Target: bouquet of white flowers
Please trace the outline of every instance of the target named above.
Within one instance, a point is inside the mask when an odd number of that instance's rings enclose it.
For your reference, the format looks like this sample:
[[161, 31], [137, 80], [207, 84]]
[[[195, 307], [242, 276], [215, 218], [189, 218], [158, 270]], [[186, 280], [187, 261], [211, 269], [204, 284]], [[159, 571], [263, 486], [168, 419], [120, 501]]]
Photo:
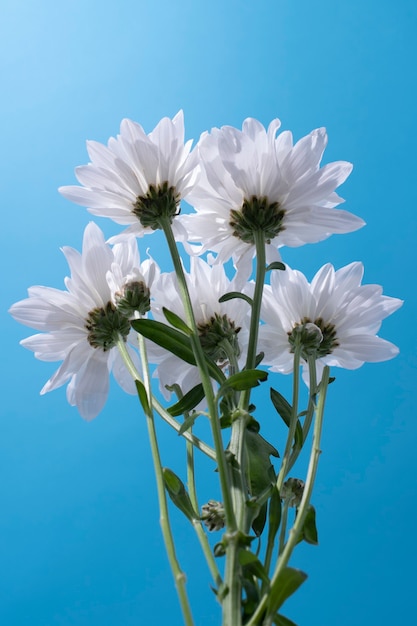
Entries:
[[[294, 144], [290, 131], [277, 134], [281, 122], [273, 120], [267, 130], [255, 119], [246, 119], [241, 130], [226, 126], [203, 134], [195, 148], [184, 142], [183, 112], [171, 119], [163, 118], [148, 136], [139, 124], [123, 119], [119, 135], [105, 145], [87, 142], [90, 163], [75, 170], [81, 186], [61, 187], [60, 192], [95, 215], [108, 217], [127, 228], [107, 241], [93, 221], [85, 229], [82, 253], [68, 247], [62, 248], [71, 270], [64, 291], [40, 286], [29, 288], [29, 297], [11, 306], [13, 318], [41, 332], [22, 341], [41, 360], [63, 362], [41, 390], [43, 394], [67, 383], [67, 399], [87, 421], [95, 418], [107, 400], [110, 370], [125, 392], [138, 395], [148, 428], [161, 515], [161, 527], [186, 626], [194, 624], [186, 590], [186, 579], [177, 559], [168, 508], [168, 498], [182, 511], [196, 532], [211, 575], [217, 601], [222, 605], [223, 626], [291, 626], [293, 622], [281, 614], [281, 607], [305, 580], [307, 574], [288, 565], [294, 548], [301, 541], [317, 544], [315, 510], [311, 502], [319, 455], [324, 410], [332, 366], [350, 369], [395, 357], [399, 349], [377, 335], [382, 320], [402, 305], [401, 300], [383, 295], [379, 285], [362, 285], [363, 267], [358, 261], [337, 270], [329, 263], [317, 271], [312, 281], [283, 263], [279, 248], [321, 241], [332, 234], [352, 232], [365, 224], [357, 217], [336, 207], [342, 202], [335, 190], [350, 174], [351, 164], [341, 161], [319, 166], [328, 139], [324, 128], [317, 129]], [[155, 415], [167, 421], [187, 447], [186, 481], [162, 464], [155, 425]], [[268, 442], [259, 432], [268, 415], [258, 415], [250, 396], [254, 387], [264, 387], [270, 371], [270, 410], [281, 417], [289, 433], [285, 442]], [[212, 459], [219, 481], [218, 496], [201, 505], [198, 498], [194, 457], [196, 450]], [[163, 230], [175, 271], [163, 272], [151, 257], [141, 262], [136, 239]], [[289, 474], [304, 448], [311, 448], [306, 476], [296, 477]], [[292, 398], [287, 399], [277, 389], [280, 374], [293, 374]], [[200, 421], [209, 421], [211, 440], [194, 433]], [[195, 208], [195, 213], [180, 214], [182, 198]], [[159, 392], [151, 385], [151, 371], [159, 380]], [[301, 404], [302, 379], [306, 386], [306, 405]], [[216, 543], [209, 540], [209, 533], [221, 532]], [[178, 241], [187, 253], [180, 256]]]

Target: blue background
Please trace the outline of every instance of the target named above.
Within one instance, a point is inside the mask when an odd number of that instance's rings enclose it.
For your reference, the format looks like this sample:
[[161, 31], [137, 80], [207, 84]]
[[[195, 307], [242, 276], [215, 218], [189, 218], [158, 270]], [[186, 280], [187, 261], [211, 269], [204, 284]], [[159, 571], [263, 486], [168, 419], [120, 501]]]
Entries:
[[[125, 396], [114, 383], [105, 409], [93, 423], [85, 423], [66, 401], [64, 388], [40, 398], [39, 391], [56, 366], [38, 361], [17, 343], [31, 333], [6, 314], [10, 304], [25, 297], [27, 287], [36, 283], [62, 288], [67, 267], [59, 246], [80, 247], [83, 229], [92, 216], [58, 196], [57, 186], [74, 183], [73, 167], [87, 162], [85, 139], [104, 141], [117, 133], [123, 116], [138, 120], [149, 132], [162, 117], [184, 109], [188, 139], [213, 126], [240, 125], [250, 115], [267, 124], [276, 116], [298, 138], [324, 124], [330, 136], [325, 161], [344, 159], [354, 163], [354, 171], [340, 193], [348, 200], [344, 207], [365, 219], [368, 226], [357, 232], [296, 250], [284, 250], [284, 260], [312, 276], [323, 263], [331, 261], [337, 268], [357, 259], [365, 262], [365, 282], [383, 284], [385, 293], [405, 300], [405, 306], [383, 324], [381, 335], [399, 345], [402, 353], [392, 362], [368, 365], [355, 372], [336, 371], [337, 382], [331, 387], [319, 471], [313, 500], [317, 510], [320, 547], [298, 546], [291, 563], [309, 573], [308, 581], [285, 607], [285, 613], [301, 626], [319, 626], [412, 623], [415, 612], [416, 442], [416, 231], [415, 193], [416, 93], [415, 74], [417, 5], [413, 1], [359, 0], [338, 3], [333, 0], [212, 0], [208, 3], [194, 1], [3, 0], [0, 12], [2, 268], [1, 310], [3, 375], [1, 379], [0, 470], [0, 623], [10, 626], [130, 626], [146, 623], [180, 625], [181, 617], [161, 539], [145, 424], [135, 399]], [[209, 586], [210, 579], [189, 525], [173, 512], [180, 560], [186, 572], [197, 625], [219, 625], [219, 610]], [[174, 433], [160, 425], [163, 461], [183, 476], [184, 450]], [[217, 496], [212, 465], [201, 459], [198, 469], [202, 500]], [[276, 417], [266, 414], [262, 432], [282, 448]], [[166, 270], [168, 266], [157, 235], [143, 241]], [[109, 237], [117, 227], [104, 219], [96, 219]]]

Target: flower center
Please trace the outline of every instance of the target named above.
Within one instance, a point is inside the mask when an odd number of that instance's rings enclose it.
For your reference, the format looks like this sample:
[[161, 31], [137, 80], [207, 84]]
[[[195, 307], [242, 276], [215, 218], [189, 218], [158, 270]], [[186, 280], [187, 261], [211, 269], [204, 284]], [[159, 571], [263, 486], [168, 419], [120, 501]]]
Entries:
[[173, 217], [179, 214], [180, 210], [179, 204], [180, 200], [180, 196], [176, 191], [175, 187], [172, 186], [166, 181], [158, 185], [150, 184], [146, 195], [137, 197], [132, 210], [133, 213], [139, 220], [144, 227], [149, 227], [155, 230], [160, 228], [160, 218], [165, 217], [170, 217], [171, 224]]
[[117, 310], [128, 319], [133, 318], [136, 311], [141, 315], [143, 315], [150, 310], [150, 291], [144, 282], [134, 281], [125, 284], [122, 292], [116, 294]]
[[282, 225], [286, 210], [282, 209], [279, 202], [269, 202], [268, 197], [261, 197], [253, 196], [248, 200], [245, 199], [240, 210], [231, 210], [231, 219], [229, 223], [233, 230], [233, 235], [239, 238], [246, 243], [254, 244], [254, 231], [262, 231], [267, 245], [286, 227]]
[[105, 307], [98, 307], [91, 310], [87, 316], [85, 327], [88, 331], [87, 339], [91, 346], [95, 348], [100, 348], [104, 351], [110, 350], [121, 336], [125, 342], [130, 330], [130, 321], [109, 301]]
[[325, 356], [331, 353], [339, 344], [336, 334], [336, 329], [334, 325], [330, 323], [325, 323], [322, 318], [316, 318], [313, 322], [309, 317], [304, 317], [302, 321], [296, 324], [291, 332], [288, 333], [291, 348], [290, 352], [294, 354], [296, 343], [299, 341], [302, 347], [301, 356], [306, 360], [311, 355], [316, 356], [317, 359]]
[[218, 363], [222, 363], [230, 359], [228, 352], [231, 349], [236, 359], [240, 354], [240, 350], [237, 335], [240, 331], [240, 327], [236, 328], [234, 322], [230, 320], [226, 315], [220, 315], [215, 313], [207, 323], [198, 324], [198, 330], [201, 344], [205, 353]]

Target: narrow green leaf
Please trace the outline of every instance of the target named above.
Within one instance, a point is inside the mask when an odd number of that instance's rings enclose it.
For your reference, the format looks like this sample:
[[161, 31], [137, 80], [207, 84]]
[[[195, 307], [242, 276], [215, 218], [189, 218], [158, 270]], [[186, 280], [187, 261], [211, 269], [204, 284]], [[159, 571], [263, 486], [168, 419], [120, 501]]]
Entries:
[[309, 505], [306, 516], [300, 536], [298, 543], [303, 540], [310, 544], [314, 545], [318, 545], [318, 534], [316, 524], [316, 515], [315, 508], [311, 505]]
[[273, 541], [273, 539], [276, 535], [280, 525], [281, 521], [281, 507], [282, 509], [281, 499], [278, 490], [275, 488], [269, 502], [269, 510], [268, 519], [269, 523], [268, 528], [268, 544]]
[[189, 336], [193, 334], [193, 332], [181, 318], [176, 314], [165, 307], [164, 306], [162, 310], [165, 317], [170, 324], [184, 333]]
[[286, 267], [282, 262], [276, 261], [274, 262], [273, 262], [267, 266], [265, 271], [267, 272], [273, 270], [282, 270], [282, 271], [286, 269]]
[[269, 585], [269, 578], [265, 569], [263, 565], [255, 554], [247, 550], [241, 550], [238, 557], [240, 563], [245, 571], [255, 576], [261, 580], [266, 584]]
[[198, 520], [199, 518], [193, 507], [189, 496], [182, 481], [173, 471], [168, 468], [163, 468], [162, 471], [165, 484], [169, 496], [172, 501], [186, 516], [191, 521]]
[[293, 621], [284, 616], [280, 614], [278, 614], [274, 617], [274, 621], [273, 623], [277, 626], [297, 626]]
[[244, 370], [233, 375], [226, 379], [219, 389], [218, 394], [219, 397], [223, 395], [227, 390], [232, 389], [238, 391], [246, 390], [260, 385], [259, 381], [263, 382], [267, 379], [268, 373], [262, 370], [252, 369], [254, 370]]
[[183, 414], [193, 409], [204, 397], [204, 390], [201, 382], [189, 391], [176, 403], [169, 408], [168, 407], [168, 411], [171, 415], [175, 417]]
[[264, 352], [261, 351], [257, 356], [256, 354], [255, 363], [255, 367], [257, 368], [258, 366], [262, 361], [265, 355]]
[[[292, 414], [292, 407], [285, 398], [285, 397], [276, 390], [271, 387], [270, 394], [271, 400], [276, 410], [288, 428], [290, 425]], [[299, 421], [297, 422], [294, 440], [294, 445], [301, 449], [303, 442], [303, 433], [301, 425]]]
[[289, 597], [297, 590], [306, 579], [307, 575], [300, 570], [289, 567], [286, 567], [274, 582], [271, 588], [269, 599], [269, 604], [268, 613], [274, 615], [284, 602]]
[[[196, 361], [194, 355], [190, 338], [181, 332], [163, 323], [153, 320], [141, 319], [132, 321], [132, 327], [140, 334], [164, 348], [182, 360], [192, 365], [196, 365]], [[211, 360], [207, 356], [206, 360], [210, 376], [221, 384], [225, 380], [225, 376], [218, 366]]]
[[283, 420], [288, 427], [289, 427], [291, 421], [292, 411], [292, 407], [285, 398], [285, 397], [276, 390], [271, 387], [270, 394], [271, 400], [276, 410]]
[[150, 414], [150, 408], [149, 404], [146, 390], [143, 383], [139, 380], [135, 380], [135, 384], [137, 389], [138, 396], [146, 416]]
[[252, 308], [253, 302], [252, 298], [251, 298], [245, 294], [238, 292], [230, 292], [225, 294], [218, 299], [219, 303], [225, 302], [236, 298], [245, 300]]
[[180, 428], [178, 432], [178, 436], [183, 434], [193, 426], [196, 419], [199, 415], [198, 413], [194, 413], [185, 419]]

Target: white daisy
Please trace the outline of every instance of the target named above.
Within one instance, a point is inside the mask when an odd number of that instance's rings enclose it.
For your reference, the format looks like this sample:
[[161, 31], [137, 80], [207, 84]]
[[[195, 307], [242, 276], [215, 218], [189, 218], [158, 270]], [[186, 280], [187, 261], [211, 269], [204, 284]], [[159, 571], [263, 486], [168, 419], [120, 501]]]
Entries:
[[[227, 341], [238, 364], [242, 366], [245, 361], [248, 336], [250, 306], [243, 299], [235, 299], [220, 303], [219, 298], [225, 294], [234, 291], [242, 293], [251, 291], [252, 287], [248, 282], [245, 286], [238, 277], [231, 280], [227, 277], [223, 265], [210, 265], [198, 257], [190, 257], [190, 273], [185, 274], [196, 321], [204, 351], [222, 368], [229, 367], [229, 358], [221, 342]], [[179, 385], [184, 394], [201, 382], [197, 367], [189, 364], [148, 341], [148, 354], [150, 362], [158, 364], [153, 376], [159, 378], [161, 392], [168, 400], [171, 393], [165, 388], [174, 384]], [[162, 311], [163, 306], [185, 320], [185, 314], [175, 273], [162, 273], [152, 289], [152, 313], [156, 320], [167, 323]]]
[[[112, 243], [129, 235], [140, 237], [158, 228], [157, 218], [162, 215], [167, 215], [172, 220], [179, 212], [180, 199], [186, 197], [195, 182], [197, 175], [198, 157], [196, 151], [191, 151], [192, 139], [184, 144], [184, 126], [183, 111], [179, 112], [173, 119], [163, 118], [148, 136], [140, 125], [128, 119], [121, 121], [120, 133], [116, 138], [110, 137], [107, 146], [94, 141], [87, 141], [87, 149], [91, 162], [84, 166], [76, 167], [75, 174], [82, 187], [66, 186], [59, 189], [60, 193], [73, 202], [86, 206], [93, 215], [108, 217], [117, 223], [128, 226], [119, 236], [111, 238]], [[185, 231], [175, 219], [173, 225], [174, 234], [181, 238], [185, 238]]]
[[313, 131], [293, 145], [292, 135], [288, 130], [276, 136], [280, 123], [278, 119], [273, 120], [267, 130], [255, 119], [249, 118], [244, 121], [242, 131], [228, 126], [203, 134], [198, 144], [199, 153], [204, 171], [188, 198], [198, 212], [180, 218], [188, 232], [190, 241], [202, 244], [201, 253], [210, 250], [218, 254], [218, 262], [225, 262], [231, 257], [249, 265], [254, 253], [253, 230], [262, 230], [267, 247], [267, 262], [280, 259], [277, 249], [282, 246], [295, 246], [323, 240], [333, 233], [352, 232], [365, 224], [361, 219], [343, 210], [333, 210], [343, 200], [334, 191], [350, 175], [352, 164], [342, 161], [330, 163], [320, 168], [320, 163], [328, 140], [324, 127]]
[[260, 327], [259, 349], [265, 352], [264, 364], [270, 365], [271, 371], [286, 373], [292, 372], [295, 335], [301, 332], [303, 344], [303, 378], [308, 381], [306, 361], [309, 350], [317, 350], [317, 373], [320, 379], [324, 365], [355, 369], [367, 362], [377, 362], [390, 359], [397, 355], [399, 350], [395, 345], [377, 336], [382, 320], [402, 305], [402, 300], [382, 295], [382, 288], [378, 285], [361, 285], [363, 274], [363, 263], [355, 262], [336, 271], [331, 264], [327, 264], [319, 270], [310, 284], [302, 273], [287, 267], [285, 271], [273, 272], [270, 285], [265, 287], [261, 316], [265, 324]]
[[[130, 331], [129, 317], [133, 316], [132, 307], [128, 313], [125, 307], [132, 304], [131, 292], [138, 302], [138, 293], [142, 310], [149, 309], [149, 293], [147, 279], [151, 281], [155, 272], [149, 261], [140, 266], [136, 240], [117, 245], [112, 249], [105, 243], [103, 234], [96, 224], [91, 222], [85, 229], [81, 254], [70, 247], [64, 247], [63, 252], [69, 264], [71, 276], [65, 279], [66, 291], [40, 286], [31, 287], [28, 291], [29, 297], [13, 305], [9, 311], [17, 321], [43, 332], [23, 340], [21, 344], [35, 353], [35, 357], [44, 361], [64, 361], [59, 368], [41, 390], [42, 394], [62, 386], [68, 381], [67, 398], [70, 404], [77, 407], [82, 417], [89, 420], [94, 418], [104, 406], [109, 390], [109, 373], [111, 369], [117, 381], [126, 392], [136, 394], [134, 382], [124, 366], [115, 342], [120, 336], [126, 341]], [[133, 350], [128, 349], [137, 365], [139, 360]], [[116, 308], [115, 303], [121, 301], [123, 306]]]

